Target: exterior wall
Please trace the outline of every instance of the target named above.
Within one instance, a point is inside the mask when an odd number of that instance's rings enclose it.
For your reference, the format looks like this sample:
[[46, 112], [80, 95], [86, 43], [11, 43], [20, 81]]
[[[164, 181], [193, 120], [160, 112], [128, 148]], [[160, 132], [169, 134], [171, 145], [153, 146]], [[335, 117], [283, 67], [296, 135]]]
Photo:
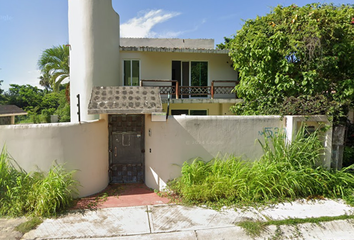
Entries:
[[353, 125], [354, 121], [354, 110], [352, 107], [350, 110], [349, 108], [348, 117], [348, 118]]
[[108, 182], [108, 129], [106, 119], [79, 124], [77, 123], [35, 124], [0, 126], [0, 147], [5, 145], [8, 152], [16, 161], [20, 166], [28, 172], [35, 171], [39, 169], [47, 172], [55, 161], [60, 164], [65, 163], [65, 168], [69, 170], [78, 170], [75, 176], [76, 179], [80, 181], [81, 187], [79, 186], [80, 196], [87, 196], [99, 192], [107, 186]]
[[0, 117], [0, 125], [8, 125], [13, 124], [12, 121], [12, 117], [10, 116], [6, 116], [4, 117]]
[[97, 115], [88, 115], [87, 111], [91, 93], [93, 86], [114, 86], [118, 85], [119, 71], [118, 64], [119, 66], [119, 15], [113, 10], [111, 0], [68, 0], [69, 35], [70, 53], [70, 68], [71, 122], [78, 122], [77, 109], [77, 94], [80, 94], [81, 108], [81, 120], [98, 119]]
[[[279, 116], [170, 116], [166, 122], [151, 122], [151, 115], [146, 115], [145, 120], [145, 182], [148, 187], [163, 190], [168, 180], [179, 177], [183, 162], [199, 157], [209, 160], [217, 156], [222, 157], [226, 154], [232, 154], [236, 156], [242, 156], [244, 160], [254, 160], [259, 158], [263, 153], [257, 139], [263, 139], [264, 131], [274, 134], [285, 128], [288, 141], [292, 141], [302, 121], [310, 126], [331, 125], [325, 116], [304, 117], [300, 116], [285, 116], [283, 121]], [[100, 120], [90, 122], [78, 123], [37, 124], [0, 126], [0, 146], [6, 146], [8, 151], [22, 168], [29, 172], [39, 170], [48, 171], [54, 161], [60, 164], [65, 163], [65, 168], [69, 170], [78, 170], [75, 177], [80, 183], [80, 196], [87, 196], [103, 190], [108, 184], [109, 157], [108, 152], [109, 147], [108, 124], [108, 115], [102, 114]], [[325, 149], [325, 157], [321, 158], [319, 164], [329, 168], [331, 163], [332, 145], [332, 129], [330, 128], [322, 137]]]
[[148, 187], [161, 190], [165, 188], [167, 181], [179, 176], [183, 162], [200, 157], [204, 160], [208, 161], [217, 156], [223, 157], [226, 154], [231, 154], [235, 156], [241, 156], [245, 160], [255, 160], [260, 158], [263, 153], [261, 146], [256, 140], [259, 139], [262, 141], [264, 132], [272, 135], [277, 133], [282, 130], [286, 131], [288, 141], [292, 141], [302, 123], [312, 126], [321, 126], [325, 125], [331, 127], [321, 136], [324, 147], [324, 156], [320, 158], [318, 164], [328, 168], [330, 167], [332, 154], [332, 131], [331, 124], [325, 116], [314, 116], [310, 117], [296, 116], [285, 116], [283, 120], [278, 116], [170, 116], [166, 122], [151, 122], [151, 116], [146, 117], [146, 130], [145, 147], [146, 151], [145, 162], [145, 180]]
[[136, 59], [141, 61], [141, 80], [171, 80], [172, 70], [172, 61], [208, 61], [209, 75], [208, 85], [211, 85], [211, 81], [216, 80], [237, 80], [237, 73], [231, 66], [231, 60], [227, 54], [182, 53], [151, 52], [136, 52], [122, 51], [120, 54], [120, 58], [121, 60], [119, 66], [121, 73], [119, 77], [119, 85], [123, 85], [123, 74], [122, 67], [124, 59]]
[[332, 157], [332, 123], [327, 120], [329, 119], [325, 116], [319, 115], [315, 116], [285, 116], [285, 124], [287, 139], [290, 143], [295, 137], [298, 131], [304, 123], [307, 126], [314, 126], [316, 130], [325, 126], [329, 126], [330, 128], [320, 136], [323, 142], [324, 150], [324, 155], [319, 160], [318, 165], [323, 166], [328, 169], [331, 167]]
[[151, 116], [147, 116], [145, 129], [146, 133], [145, 140], [145, 147], [146, 151], [145, 160], [145, 175], [146, 185], [151, 188], [163, 190], [167, 181], [179, 176], [183, 162], [198, 157], [209, 160], [218, 155], [222, 157], [225, 154], [232, 154], [236, 156], [242, 156], [245, 160], [249, 159], [253, 160], [259, 158], [262, 154], [262, 150], [259, 144], [255, 140], [261, 138], [264, 128], [275, 132], [284, 126], [279, 116], [170, 116], [166, 122], [151, 122]]
[[[233, 103], [202, 103], [198, 104], [194, 103], [170, 103], [169, 114], [170, 116], [171, 114], [171, 110], [207, 110], [209, 116], [210, 115], [233, 115], [230, 110], [229, 110], [231, 106], [236, 105]], [[167, 112], [167, 103], [163, 104], [163, 112]]]

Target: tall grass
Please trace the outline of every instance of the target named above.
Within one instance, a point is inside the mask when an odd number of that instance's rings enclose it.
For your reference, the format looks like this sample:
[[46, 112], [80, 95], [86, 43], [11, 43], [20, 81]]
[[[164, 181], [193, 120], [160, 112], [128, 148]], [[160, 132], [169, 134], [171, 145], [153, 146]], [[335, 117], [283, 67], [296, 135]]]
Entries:
[[4, 147], [0, 155], [0, 215], [15, 216], [19, 216], [27, 214], [37, 216], [50, 216], [55, 215], [60, 211], [70, 206], [73, 200], [73, 196], [77, 195], [77, 189], [78, 183], [73, 178], [74, 171], [68, 172], [60, 165], [55, 164], [49, 171], [48, 173], [41, 172], [37, 172], [30, 174], [25, 172], [9, 155]]
[[302, 129], [291, 144], [286, 143], [284, 134], [280, 134], [276, 136], [266, 136], [264, 141], [259, 141], [265, 154], [258, 160], [253, 162], [245, 161], [238, 157], [230, 156], [226, 159], [216, 158], [206, 163], [200, 159], [195, 159], [192, 163], [185, 162], [182, 167], [182, 174], [180, 178], [176, 179], [169, 184], [169, 188], [183, 198], [186, 202], [197, 203], [220, 203], [227, 204], [281, 201], [312, 196], [337, 197], [345, 198], [351, 192], [354, 185], [354, 176], [347, 172], [347, 168], [338, 171], [325, 169], [317, 165], [323, 151], [323, 148], [317, 132], [307, 136], [304, 129]]

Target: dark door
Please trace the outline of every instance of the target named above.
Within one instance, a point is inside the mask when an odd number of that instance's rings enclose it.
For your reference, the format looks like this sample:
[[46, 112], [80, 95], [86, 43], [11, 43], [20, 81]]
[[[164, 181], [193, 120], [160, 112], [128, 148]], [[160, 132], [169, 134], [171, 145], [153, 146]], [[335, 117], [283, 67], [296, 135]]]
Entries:
[[110, 181], [114, 183], [131, 183], [144, 182], [144, 115], [110, 115], [109, 118], [110, 146]]

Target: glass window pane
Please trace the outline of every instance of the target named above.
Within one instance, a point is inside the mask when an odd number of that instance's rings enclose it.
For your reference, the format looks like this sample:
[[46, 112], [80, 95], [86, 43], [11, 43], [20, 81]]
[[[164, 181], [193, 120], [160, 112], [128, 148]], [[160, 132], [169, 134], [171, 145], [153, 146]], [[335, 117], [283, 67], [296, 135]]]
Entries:
[[131, 61], [129, 60], [124, 60], [124, 86], [130, 86], [131, 84], [131, 75], [130, 77], [131, 73]]
[[190, 115], [207, 115], [207, 110], [190, 110]]
[[139, 65], [139, 61], [137, 60], [132, 60], [132, 86], [139, 86], [140, 74]]
[[171, 110], [171, 115], [182, 115], [183, 114], [188, 115], [188, 110], [184, 110], [176, 109], [175, 110]]
[[191, 62], [191, 86], [207, 86], [208, 84], [208, 63], [206, 62]]

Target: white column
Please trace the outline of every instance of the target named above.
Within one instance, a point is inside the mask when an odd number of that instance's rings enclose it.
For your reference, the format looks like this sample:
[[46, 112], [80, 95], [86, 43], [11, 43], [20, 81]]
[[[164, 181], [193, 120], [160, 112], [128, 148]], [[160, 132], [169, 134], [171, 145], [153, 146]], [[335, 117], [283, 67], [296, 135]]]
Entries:
[[112, 0], [68, 0], [68, 13], [69, 33], [70, 55], [70, 80], [71, 122], [78, 122], [77, 110], [77, 95], [80, 94], [81, 118], [82, 121], [95, 119], [99, 116], [92, 115], [88, 115], [88, 106], [93, 86], [113, 86], [118, 85], [119, 71], [119, 15], [112, 9]]

